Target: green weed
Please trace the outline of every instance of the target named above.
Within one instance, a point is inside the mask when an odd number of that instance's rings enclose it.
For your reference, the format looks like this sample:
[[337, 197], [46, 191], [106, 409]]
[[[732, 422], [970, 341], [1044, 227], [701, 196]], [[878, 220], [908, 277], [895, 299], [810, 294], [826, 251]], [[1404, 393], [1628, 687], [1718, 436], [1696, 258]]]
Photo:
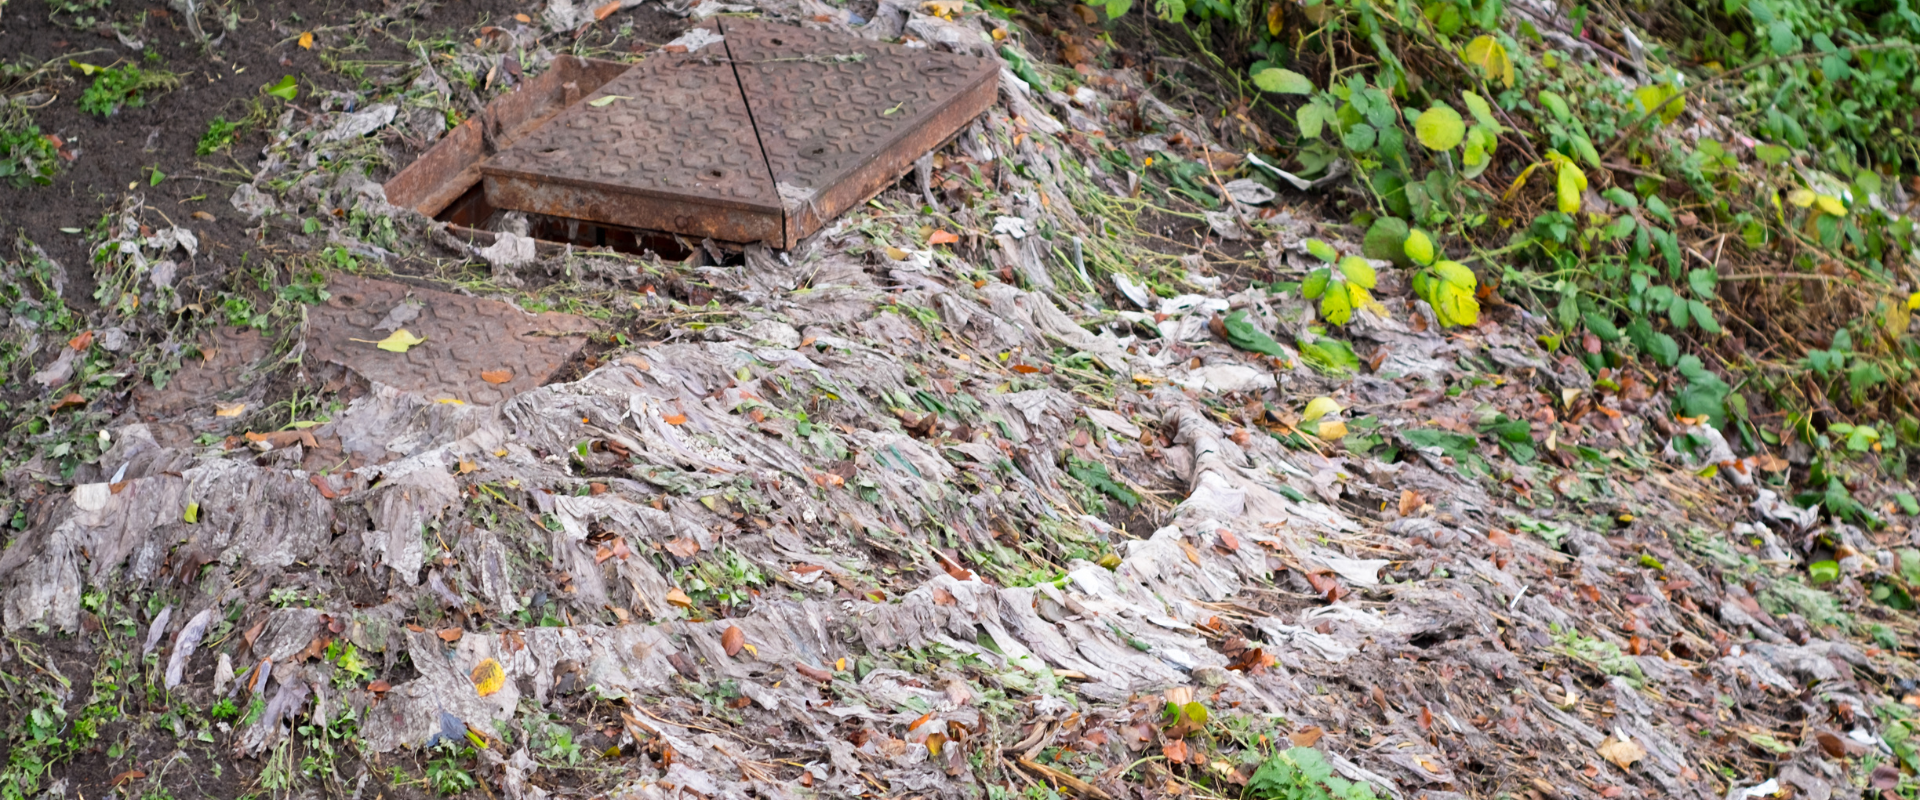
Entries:
[[79, 107], [83, 112], [105, 118], [125, 107], [138, 108], [147, 104], [155, 95], [173, 90], [180, 85], [180, 78], [177, 74], [161, 69], [146, 69], [133, 65], [117, 67], [98, 67], [76, 63], [76, 67], [93, 79], [79, 99]]

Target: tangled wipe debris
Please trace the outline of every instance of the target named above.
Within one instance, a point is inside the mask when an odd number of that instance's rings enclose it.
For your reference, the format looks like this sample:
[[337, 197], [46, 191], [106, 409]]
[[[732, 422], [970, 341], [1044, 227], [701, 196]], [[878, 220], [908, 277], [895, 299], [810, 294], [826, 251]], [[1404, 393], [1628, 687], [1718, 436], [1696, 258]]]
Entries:
[[[54, 708], [69, 722], [14, 749], [48, 756], [29, 792], [106, 784], [80, 766], [175, 794], [456, 792], [626, 797], [1193, 796], [1608, 797], [1860, 796], [1914, 757], [1906, 742], [1913, 622], [1867, 594], [1908, 579], [1903, 527], [1864, 532], [1786, 504], [1767, 483], [1769, 460], [1735, 458], [1713, 427], [1674, 421], [1660, 386], [1634, 379], [1599, 387], [1573, 359], [1540, 350], [1541, 323], [1512, 308], [1449, 336], [1383, 261], [1377, 291], [1400, 319], [1361, 309], [1342, 340], [1320, 330], [1299, 290], [1309, 234], [1356, 253], [1359, 246], [1246, 186], [1219, 183], [1220, 210], [1195, 215], [1203, 244], [1171, 255], [1119, 246], [1130, 178], [1101, 165], [1100, 148], [1210, 156], [1207, 127], [1147, 95], [1132, 71], [1090, 69], [1079, 93], [1037, 93], [1008, 69], [999, 104], [922, 172], [793, 250], [674, 264], [601, 252], [525, 253], [451, 282], [429, 258], [482, 262], [514, 236], [472, 243], [386, 205], [357, 163], [437, 124], [449, 85], [424, 63], [391, 105], [284, 117], [257, 174], [232, 197], [250, 215], [349, 209], [296, 242], [334, 255], [294, 328], [201, 346], [204, 364], [246, 353], [211, 390], [139, 400], [98, 435], [99, 454], [64, 477], [40, 456], [8, 473], [9, 490], [28, 501], [0, 559], [0, 620], [17, 642], [0, 659], [12, 708]], [[579, 292], [581, 314], [515, 336], [598, 336], [574, 369], [544, 383], [481, 374], [497, 403], [449, 388], [472, 375], [387, 380], [347, 346], [336, 293], [383, 297], [370, 330], [420, 332], [456, 291], [518, 302], [506, 279]], [[107, 313], [125, 311], [123, 336], [178, 336], [135, 308], [181, 306], [172, 275], [199, 255], [193, 235], [125, 203], [95, 254]], [[857, 30], [997, 57], [990, 19], [887, 4]], [[1777, 567], [1816, 530], [1847, 543], [1825, 588]], [[279, 399], [272, 377], [338, 402], [330, 412], [296, 421], [247, 413]], [[756, 11], [805, 24], [847, 25], [847, 12], [800, 2]], [[425, 363], [475, 345], [432, 332], [392, 354]], [[1131, 140], [1105, 122], [1123, 104], [1160, 130]]]

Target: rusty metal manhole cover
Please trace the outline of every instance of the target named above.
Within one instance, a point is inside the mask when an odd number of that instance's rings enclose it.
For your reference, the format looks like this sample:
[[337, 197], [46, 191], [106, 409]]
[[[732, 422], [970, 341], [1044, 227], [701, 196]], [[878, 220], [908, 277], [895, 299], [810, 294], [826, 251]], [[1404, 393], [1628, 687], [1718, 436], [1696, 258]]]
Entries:
[[498, 153], [485, 159], [479, 129], [455, 131], [388, 185], [391, 200], [437, 215], [463, 188], [445, 186], [483, 176], [480, 208], [515, 210], [557, 218], [786, 248], [892, 183], [918, 159], [991, 105], [996, 95], [998, 67], [989, 60], [869, 41], [848, 35], [731, 17], [708, 20], [709, 44], [689, 53], [655, 55], [602, 83], [586, 84], [604, 62], [569, 63], [551, 87], [534, 83], [490, 105], [488, 119], [501, 132], [564, 103], [551, 120], [509, 143], [494, 133]]
[[[335, 273], [328, 278], [329, 301], [311, 308], [307, 344], [314, 357], [345, 366], [369, 380], [436, 399], [454, 399], [473, 404], [494, 404], [543, 384], [577, 353], [596, 326], [586, 318], [560, 313], [529, 314], [507, 303]], [[381, 350], [374, 345], [399, 328], [426, 339], [404, 353]]]

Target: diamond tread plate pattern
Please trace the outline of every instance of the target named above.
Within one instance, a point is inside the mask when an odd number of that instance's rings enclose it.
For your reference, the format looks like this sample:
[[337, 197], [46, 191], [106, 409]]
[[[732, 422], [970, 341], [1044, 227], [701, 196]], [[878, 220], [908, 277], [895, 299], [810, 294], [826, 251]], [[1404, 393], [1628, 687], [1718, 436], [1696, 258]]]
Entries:
[[[308, 352], [317, 358], [347, 367], [369, 380], [436, 399], [451, 398], [470, 404], [494, 404], [542, 385], [577, 353], [596, 326], [582, 317], [558, 313], [529, 314], [507, 303], [335, 273], [328, 278], [329, 301], [309, 308]], [[416, 314], [398, 326], [427, 340], [402, 354], [381, 350], [373, 344], [392, 332], [378, 328], [393, 310], [410, 301], [420, 303]]]
[[[891, 156], [908, 164], [926, 151], [923, 146], [908, 154], [891, 152], [978, 87], [997, 78], [998, 67], [986, 60], [930, 50], [878, 43], [848, 36], [741, 18], [723, 18], [724, 41], [739, 76], [774, 179], [788, 199], [826, 191], [869, 162]], [[927, 147], [951, 134], [985, 107], [970, 109]]]
[[736, 79], [727, 63], [698, 55], [655, 55], [622, 74], [544, 126], [491, 159], [481, 170], [489, 176], [516, 177], [751, 210], [777, 211], [779, 202]]

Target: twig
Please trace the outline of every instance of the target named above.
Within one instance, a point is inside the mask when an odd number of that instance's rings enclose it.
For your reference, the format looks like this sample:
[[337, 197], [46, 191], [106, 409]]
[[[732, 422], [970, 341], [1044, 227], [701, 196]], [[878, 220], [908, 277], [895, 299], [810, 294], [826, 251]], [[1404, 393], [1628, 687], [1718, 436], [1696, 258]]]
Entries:
[[1096, 800], [1113, 800], [1110, 794], [1066, 772], [1036, 762], [1029, 758], [1021, 757], [1016, 761], [1019, 765], [1077, 793], [1082, 796], [1096, 798]]

